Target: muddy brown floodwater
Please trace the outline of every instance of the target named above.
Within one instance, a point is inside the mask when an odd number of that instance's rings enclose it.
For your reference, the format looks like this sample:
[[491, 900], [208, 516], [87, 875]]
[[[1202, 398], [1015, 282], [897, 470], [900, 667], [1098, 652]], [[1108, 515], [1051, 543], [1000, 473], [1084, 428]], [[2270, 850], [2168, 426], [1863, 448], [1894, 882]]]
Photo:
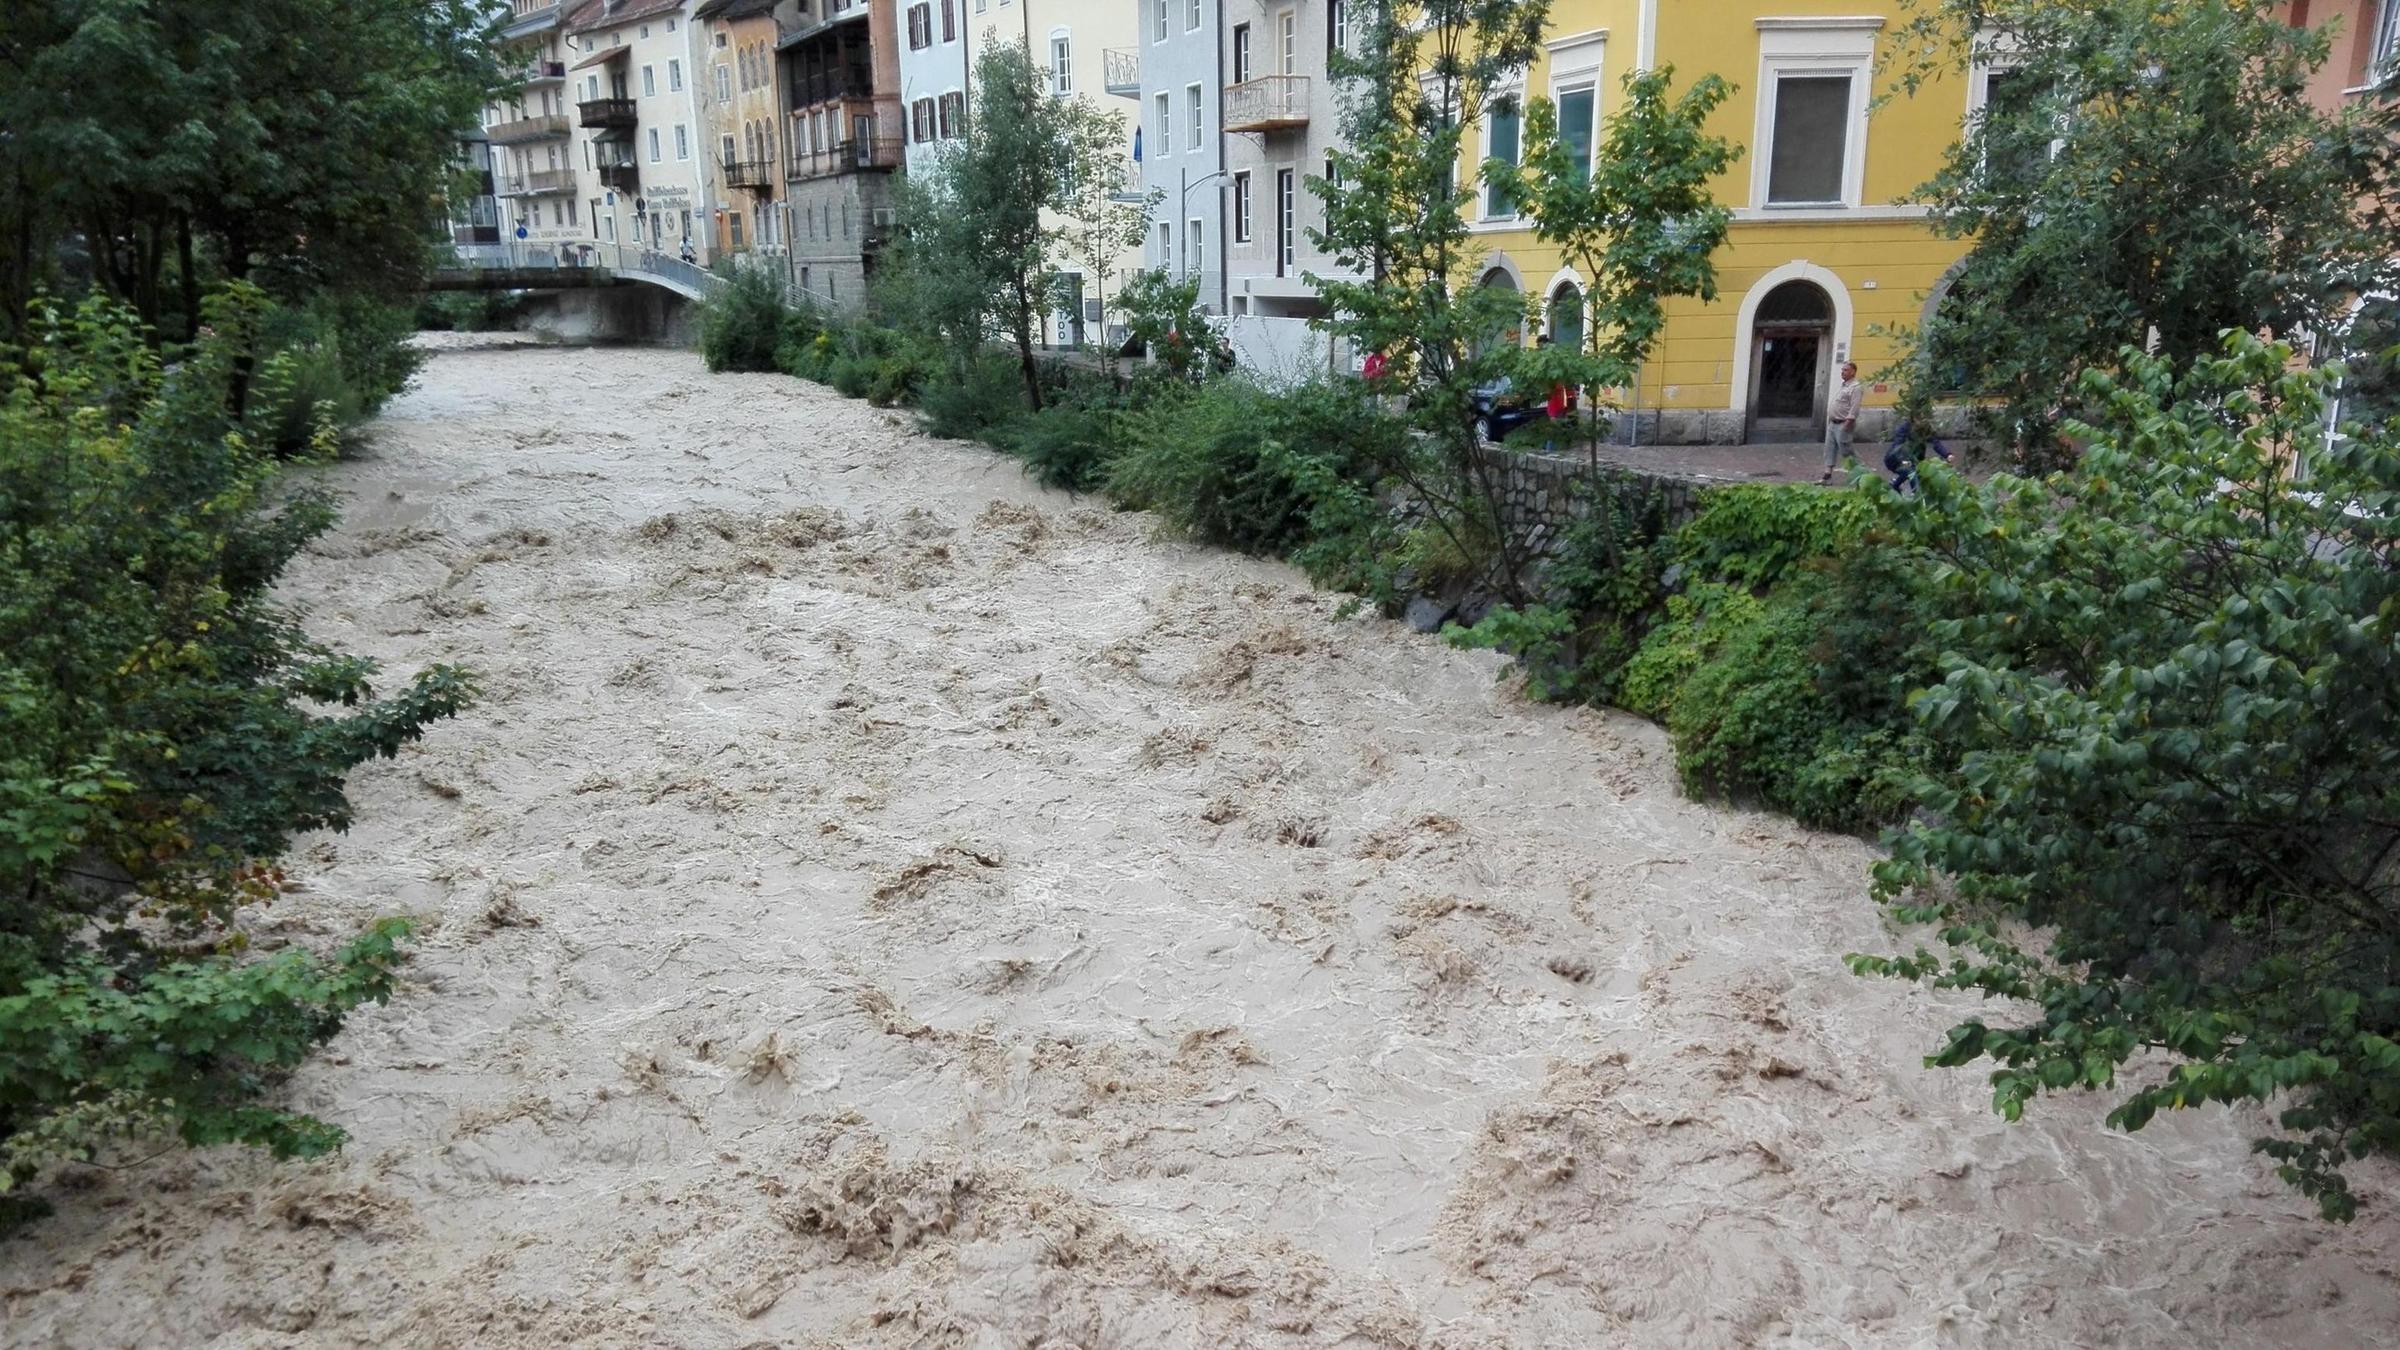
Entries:
[[1864, 892], [1865, 845], [1679, 797], [1661, 733], [1628, 717], [1526, 704], [1487, 655], [1459, 653], [1340, 608], [1288, 568], [1159, 539], [1150, 519], [1040, 490], [986, 451], [922, 438], [906, 419], [779, 376], [709, 376], [684, 353], [451, 345], [332, 478], [353, 508], [289, 578], [317, 634], [405, 671], [438, 659], [474, 666], [487, 695], [417, 748], [354, 775], [358, 827], [298, 844], [299, 891], [263, 921], [262, 941], [324, 942], [395, 911], [423, 921], [401, 996], [360, 1014], [287, 1093], [354, 1136], [339, 1158], [295, 1166], [227, 1150], [68, 1177], [60, 1215], [0, 1251], [11, 1345], [1282, 1347], [2369, 1345], [2400, 1337], [2389, 1174], [2366, 1175], [2370, 1217], [2346, 1229], [2318, 1223], [2244, 1147], [2249, 1118], [2195, 1111], [2128, 1138], [2099, 1129], [2100, 1100], [2047, 1101], [2016, 1128], [1990, 1115], [1981, 1074], [1919, 1067], [1963, 1004], [1845, 973], [1842, 953], [1894, 943]]

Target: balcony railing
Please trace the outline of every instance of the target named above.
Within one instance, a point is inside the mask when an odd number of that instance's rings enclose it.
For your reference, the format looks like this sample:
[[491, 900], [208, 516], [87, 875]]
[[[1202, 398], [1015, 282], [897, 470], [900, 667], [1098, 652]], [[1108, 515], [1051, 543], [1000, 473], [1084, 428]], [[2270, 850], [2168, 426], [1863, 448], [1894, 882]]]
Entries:
[[897, 137], [845, 141], [824, 151], [794, 154], [789, 178], [794, 181], [861, 171], [897, 169], [903, 158], [903, 143]]
[[770, 191], [774, 184], [773, 166], [765, 160], [733, 161], [722, 161], [722, 175], [725, 182], [731, 187], [756, 191]]
[[632, 161], [600, 163], [597, 167], [598, 178], [605, 187], [620, 192], [633, 192], [639, 189], [639, 175], [637, 165]]
[[565, 136], [569, 134], [568, 119], [562, 114], [548, 114], [527, 117], [495, 124], [486, 129], [486, 138], [491, 144], [505, 145]]
[[1102, 52], [1104, 90], [1109, 94], [1139, 99], [1142, 92], [1139, 49], [1106, 49]]
[[1228, 132], [1255, 132], [1303, 127], [1308, 123], [1309, 77], [1300, 75], [1270, 75], [1229, 86], [1224, 91], [1222, 126]]
[[631, 128], [637, 124], [636, 104], [631, 98], [606, 98], [578, 102], [579, 123], [586, 128]]
[[819, 74], [791, 81], [788, 86], [791, 92], [791, 107], [795, 110], [839, 99], [868, 99], [873, 97], [873, 87], [870, 73], [858, 70]]
[[564, 61], [552, 61], [536, 60], [517, 70], [516, 76], [520, 85], [533, 85], [561, 81], [567, 75]]
[[507, 197], [564, 194], [571, 194], [576, 190], [575, 175], [571, 169], [533, 171], [508, 176], [499, 182], [495, 195]]

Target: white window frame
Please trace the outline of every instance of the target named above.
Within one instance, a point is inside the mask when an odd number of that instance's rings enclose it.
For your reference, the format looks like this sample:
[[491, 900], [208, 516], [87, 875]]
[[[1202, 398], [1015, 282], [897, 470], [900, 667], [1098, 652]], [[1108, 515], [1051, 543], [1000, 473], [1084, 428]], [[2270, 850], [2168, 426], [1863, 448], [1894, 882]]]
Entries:
[[1171, 0], [1153, 0], [1153, 9], [1152, 40], [1154, 44], [1163, 43], [1168, 39], [1170, 28]]
[[1071, 33], [1063, 29], [1053, 29], [1050, 35], [1049, 44], [1050, 59], [1049, 64], [1051, 92], [1055, 97], [1071, 97], [1074, 93], [1072, 45]]
[[663, 163], [662, 150], [662, 141], [659, 129], [654, 126], [648, 129], [648, 134], [650, 154], [650, 162], [654, 164]]
[[687, 125], [679, 123], [674, 126], [677, 160], [681, 162], [690, 160], [690, 139]]
[[642, 77], [643, 97], [648, 98], [655, 97], [657, 93], [655, 77], [655, 66], [645, 64], [642, 68]]
[[672, 57], [668, 62], [669, 82], [669, 92], [678, 92], [683, 90], [684, 84], [680, 60]]
[[1203, 218], [1190, 216], [1186, 221], [1185, 244], [1185, 263], [1186, 275], [1196, 275], [1205, 270], [1205, 234]]
[[1276, 211], [1278, 219], [1278, 237], [1275, 275], [1281, 277], [1296, 269], [1298, 173], [1296, 169], [1278, 169], [1276, 180]]
[[1589, 91], [1594, 96], [1589, 170], [1597, 169], [1606, 114], [1604, 71], [1608, 30], [1602, 29], [1547, 40], [1549, 96], [1555, 109], [1564, 95]]
[[1187, 149], [1196, 152], [1203, 150], [1205, 113], [1203, 87], [1199, 82], [1186, 85], [1186, 109], [1189, 126], [1187, 132]]
[[717, 100], [721, 104], [731, 102], [731, 67], [721, 63], [714, 66]]
[[1503, 99], [1514, 100], [1516, 110], [1517, 142], [1514, 163], [1522, 166], [1525, 149], [1525, 95], [1521, 83], [1510, 87], [1494, 89], [1486, 100], [1483, 117], [1479, 118], [1476, 196], [1476, 218], [1479, 222], [1498, 224], [1517, 222], [1525, 218], [1524, 202], [1515, 203], [1515, 209], [1504, 215], [1491, 213], [1491, 185], [1483, 180], [1481, 166], [1493, 158], [1492, 141], [1494, 110]]
[[1172, 96], [1168, 91], [1160, 90], [1153, 97], [1157, 117], [1155, 157], [1162, 158], [1171, 156], [1173, 152], [1172, 124], [1171, 120]]
[[1172, 223], [1168, 221], [1162, 220], [1156, 223], [1158, 250], [1158, 267], [1162, 273], [1172, 270], [1173, 256]]
[[1253, 25], [1246, 22], [1234, 26], [1232, 33], [1232, 48], [1231, 57], [1235, 83], [1245, 82], [1255, 75], [1253, 59]]
[[2377, 89], [2390, 80], [2395, 72], [2395, 57], [2400, 55], [2400, 0], [2382, 0], [2376, 17], [2370, 57], [2364, 88]]
[[1299, 57], [1297, 47], [1298, 17], [1296, 8], [1285, 8], [1275, 14], [1277, 73], [1286, 76], [1299, 74]]
[[1246, 169], [1233, 174], [1234, 219], [1233, 224], [1235, 244], [1246, 244], [1252, 241], [1252, 209], [1253, 205], [1252, 174]]
[[[1758, 19], [1754, 22], [1761, 38], [1752, 161], [1751, 208], [1763, 212], [1853, 210], [1862, 207], [1876, 38], [1886, 21], [1880, 16]], [[1780, 79], [1847, 76], [1851, 103], [1846, 126], [1840, 197], [1833, 201], [1769, 203], [1769, 190]]]
[[1186, 32], [1195, 32], [1201, 29], [1204, 19], [1204, 0], [1186, 0]]

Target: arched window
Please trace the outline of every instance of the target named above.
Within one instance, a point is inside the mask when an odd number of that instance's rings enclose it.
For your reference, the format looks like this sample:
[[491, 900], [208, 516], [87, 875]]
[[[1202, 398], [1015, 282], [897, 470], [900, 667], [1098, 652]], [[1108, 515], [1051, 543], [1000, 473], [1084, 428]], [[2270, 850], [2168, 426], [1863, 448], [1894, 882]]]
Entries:
[[1560, 283], [1551, 295], [1548, 316], [1548, 333], [1555, 345], [1576, 350], [1582, 350], [1585, 336], [1585, 299], [1580, 289], [1573, 281]]
[[1834, 321], [1831, 301], [1822, 288], [1811, 282], [1795, 280], [1779, 285], [1763, 299], [1756, 313], [1755, 322], [1758, 326], [1828, 326]]
[[[1476, 354], [1482, 354], [1503, 343], [1522, 345], [1521, 311], [1511, 311], [1510, 316], [1496, 320], [1488, 336], [1474, 345]], [[1512, 302], [1521, 303], [1521, 288], [1513, 274], [1504, 268], [1496, 266], [1489, 269], [1479, 280], [1479, 285], [1487, 289], [1507, 292]]]

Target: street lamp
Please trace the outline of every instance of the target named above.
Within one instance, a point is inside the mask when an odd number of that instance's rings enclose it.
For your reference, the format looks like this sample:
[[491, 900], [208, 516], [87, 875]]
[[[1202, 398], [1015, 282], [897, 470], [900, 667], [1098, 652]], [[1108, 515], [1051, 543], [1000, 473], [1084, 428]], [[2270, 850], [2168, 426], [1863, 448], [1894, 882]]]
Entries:
[[1173, 223], [1176, 233], [1182, 234], [1183, 240], [1181, 251], [1183, 266], [1178, 280], [1188, 280], [1190, 271], [1190, 238], [1188, 232], [1182, 229], [1188, 214], [1188, 195], [1191, 190], [1206, 183], [1211, 179], [1225, 176], [1222, 170], [1212, 171], [1196, 182], [1188, 181], [1188, 169], [1179, 168], [1179, 182], [1180, 186], [1178, 219]]

